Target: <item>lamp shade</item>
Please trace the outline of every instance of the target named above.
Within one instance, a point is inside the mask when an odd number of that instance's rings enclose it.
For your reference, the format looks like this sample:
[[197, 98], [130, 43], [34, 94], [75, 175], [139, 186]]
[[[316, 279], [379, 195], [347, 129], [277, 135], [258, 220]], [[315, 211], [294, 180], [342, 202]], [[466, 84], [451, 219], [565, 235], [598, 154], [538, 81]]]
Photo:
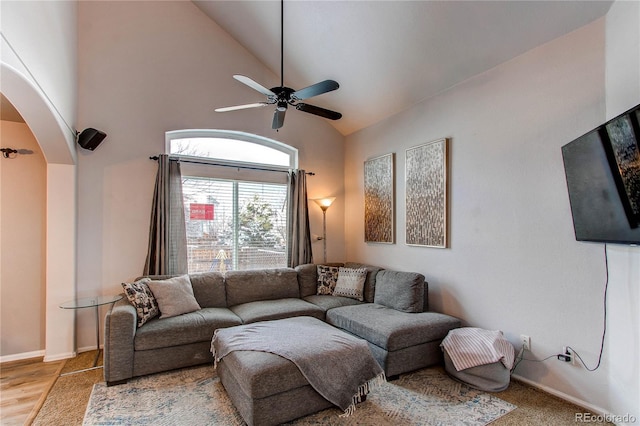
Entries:
[[324, 211], [326, 211], [331, 205], [336, 198], [337, 197], [324, 197], [326, 198], [313, 199], [313, 201], [317, 203], [320, 208]]

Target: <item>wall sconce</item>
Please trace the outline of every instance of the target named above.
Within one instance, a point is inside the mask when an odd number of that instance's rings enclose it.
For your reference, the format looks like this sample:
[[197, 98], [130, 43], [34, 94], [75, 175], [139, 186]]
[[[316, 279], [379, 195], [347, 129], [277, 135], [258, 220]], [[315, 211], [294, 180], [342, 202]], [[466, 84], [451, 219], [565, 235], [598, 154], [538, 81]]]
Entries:
[[2, 153], [2, 157], [9, 159], [11, 159], [16, 158], [17, 154], [25, 155], [29, 155], [34, 153], [34, 151], [27, 149], [21, 149], [5, 148], [1, 148], [0, 151]]
[[327, 198], [313, 199], [313, 201], [323, 210], [323, 236], [318, 239], [323, 239], [323, 252], [324, 254], [323, 261], [325, 264], [327, 260], [326, 251], [326, 212], [336, 198], [337, 197], [325, 197]]

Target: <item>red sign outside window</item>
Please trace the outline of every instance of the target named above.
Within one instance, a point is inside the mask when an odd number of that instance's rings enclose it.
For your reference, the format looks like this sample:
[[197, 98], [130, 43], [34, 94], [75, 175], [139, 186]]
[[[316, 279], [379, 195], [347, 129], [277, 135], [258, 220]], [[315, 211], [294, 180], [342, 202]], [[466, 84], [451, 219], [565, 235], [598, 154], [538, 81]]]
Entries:
[[214, 220], [214, 204], [202, 204], [190, 203], [190, 220]]

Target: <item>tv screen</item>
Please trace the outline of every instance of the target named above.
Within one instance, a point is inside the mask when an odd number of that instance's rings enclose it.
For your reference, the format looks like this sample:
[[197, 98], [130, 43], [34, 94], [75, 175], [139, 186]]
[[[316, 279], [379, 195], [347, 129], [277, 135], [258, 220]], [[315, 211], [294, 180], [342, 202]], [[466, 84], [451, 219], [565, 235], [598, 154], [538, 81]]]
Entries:
[[625, 244], [640, 244], [640, 104], [588, 133], [562, 147], [562, 153], [576, 239], [580, 241], [588, 241]]

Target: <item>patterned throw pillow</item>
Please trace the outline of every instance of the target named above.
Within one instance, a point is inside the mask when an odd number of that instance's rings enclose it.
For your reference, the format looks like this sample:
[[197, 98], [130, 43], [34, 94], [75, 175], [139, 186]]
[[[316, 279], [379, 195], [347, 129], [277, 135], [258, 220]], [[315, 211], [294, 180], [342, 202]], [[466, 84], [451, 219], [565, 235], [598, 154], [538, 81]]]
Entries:
[[122, 283], [122, 286], [127, 297], [131, 304], [136, 308], [137, 316], [137, 322], [139, 328], [149, 320], [155, 317], [159, 314], [159, 309], [156, 300], [147, 284], [151, 280], [148, 278], [144, 278], [133, 283]]
[[333, 296], [341, 296], [355, 299], [360, 301], [364, 301], [363, 291], [365, 282], [367, 275], [367, 271], [365, 268], [355, 269], [340, 267], [339, 270], [336, 286], [333, 292]]
[[337, 267], [321, 265], [317, 265], [317, 273], [318, 277], [317, 284], [317, 295], [332, 295], [337, 283], [339, 268]]

